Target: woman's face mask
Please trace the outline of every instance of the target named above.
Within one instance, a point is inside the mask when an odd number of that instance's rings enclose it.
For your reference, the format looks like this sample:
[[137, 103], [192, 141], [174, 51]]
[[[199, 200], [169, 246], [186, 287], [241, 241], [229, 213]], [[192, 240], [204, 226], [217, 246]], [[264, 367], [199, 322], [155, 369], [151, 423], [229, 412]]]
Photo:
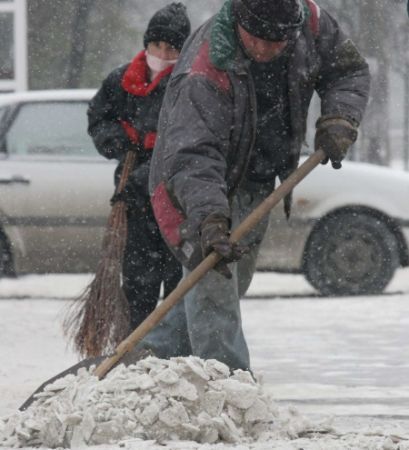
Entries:
[[169, 60], [163, 59], [152, 55], [147, 51], [146, 53], [147, 63], [150, 69], [155, 72], [161, 72], [166, 69], [170, 66], [174, 65], [177, 61], [177, 59]]
[[164, 70], [170, 66], [176, 64], [180, 51], [178, 50], [168, 43], [163, 41], [159, 41], [157, 42], [150, 42], [147, 47], [146, 53], [147, 59], [147, 63], [150, 69], [155, 72], [160, 72]]

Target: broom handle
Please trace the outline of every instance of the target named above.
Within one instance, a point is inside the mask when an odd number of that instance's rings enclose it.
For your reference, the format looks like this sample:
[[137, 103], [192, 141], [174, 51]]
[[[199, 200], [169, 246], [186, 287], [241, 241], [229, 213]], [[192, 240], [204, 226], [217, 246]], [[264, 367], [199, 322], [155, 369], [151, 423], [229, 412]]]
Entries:
[[[121, 172], [119, 181], [117, 186], [115, 190], [115, 194], [119, 194], [123, 192], [127, 183], [129, 176], [133, 169], [135, 165], [137, 158], [137, 152], [133, 151], [127, 151], [125, 158], [124, 164]], [[117, 228], [117, 224], [118, 218], [122, 215], [115, 213], [116, 209], [125, 207], [124, 201], [113, 205], [111, 209], [111, 212], [108, 218], [108, 222], [106, 230], [115, 229]]]
[[[106, 358], [95, 370], [94, 375], [103, 378], [111, 369], [128, 352], [148, 334], [185, 295], [191, 289], [212, 269], [221, 258], [216, 252], [212, 252], [183, 280], [179, 284], [155, 310], [124, 340], [118, 345], [113, 355]], [[230, 239], [231, 242], [237, 242], [247, 234], [288, 194], [292, 191], [297, 184], [301, 181], [324, 159], [325, 155], [322, 150], [318, 150], [313, 154], [296, 170], [240, 224], [232, 233]]]
[[116, 191], [116, 193], [120, 193], [124, 191], [127, 182], [130, 174], [134, 167], [136, 160], [136, 151], [127, 151], [122, 171], [118, 185]]

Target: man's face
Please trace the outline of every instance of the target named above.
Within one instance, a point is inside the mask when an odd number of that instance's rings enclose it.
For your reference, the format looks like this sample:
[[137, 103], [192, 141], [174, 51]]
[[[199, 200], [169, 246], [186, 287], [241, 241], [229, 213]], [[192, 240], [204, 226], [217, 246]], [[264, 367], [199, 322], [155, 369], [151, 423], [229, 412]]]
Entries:
[[256, 37], [247, 32], [241, 25], [238, 25], [238, 32], [241, 40], [247, 52], [251, 58], [255, 61], [260, 63], [264, 63], [268, 62], [272, 60], [282, 52], [288, 45], [288, 41], [267, 41]]

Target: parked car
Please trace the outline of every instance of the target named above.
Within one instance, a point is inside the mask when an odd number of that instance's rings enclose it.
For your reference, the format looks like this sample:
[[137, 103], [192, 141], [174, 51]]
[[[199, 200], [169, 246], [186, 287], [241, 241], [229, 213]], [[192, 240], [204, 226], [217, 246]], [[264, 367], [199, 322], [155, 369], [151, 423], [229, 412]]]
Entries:
[[[53, 272], [86, 272], [94, 270], [98, 259], [103, 233], [109, 211], [109, 200], [113, 192], [113, 174], [116, 164], [99, 156], [86, 132], [86, 104], [95, 92], [91, 90], [34, 92], [0, 95], [0, 275]], [[294, 191], [292, 215], [289, 221], [284, 217], [282, 205], [278, 205], [271, 214], [269, 228], [261, 248], [257, 269], [302, 273], [316, 289], [325, 295], [374, 294], [382, 292], [398, 267], [409, 265], [409, 174], [402, 172], [361, 163], [345, 162], [342, 170], [336, 171], [329, 166], [319, 166]]]
[[6, 273], [82, 272], [92, 270], [98, 257], [103, 230], [109, 210], [109, 200], [113, 192], [113, 174], [116, 164], [106, 160], [97, 153], [87, 132], [86, 113], [88, 102], [95, 91], [67, 91], [32, 92], [0, 96], [0, 240], [2, 257], [1, 272]]
[[258, 263], [258, 269], [303, 273], [307, 279], [317, 290], [326, 295], [380, 294], [390, 281], [399, 266], [409, 266], [409, 173], [368, 164], [345, 161], [341, 170], [333, 170], [330, 164], [318, 167], [294, 189], [291, 219], [287, 222], [278, 205], [272, 212], [268, 231], [262, 245]]

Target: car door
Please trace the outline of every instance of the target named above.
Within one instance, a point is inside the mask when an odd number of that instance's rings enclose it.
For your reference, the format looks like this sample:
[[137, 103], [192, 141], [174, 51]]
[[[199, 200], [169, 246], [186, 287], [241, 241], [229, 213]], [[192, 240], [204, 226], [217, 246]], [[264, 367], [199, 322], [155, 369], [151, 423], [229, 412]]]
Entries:
[[103, 230], [109, 210], [109, 199], [113, 191], [113, 172], [116, 164], [99, 156], [86, 132], [87, 122], [86, 114], [87, 104], [85, 100], [79, 101], [56, 100], [52, 101], [29, 102], [19, 105], [5, 135], [3, 144], [6, 150], [6, 157], [0, 163], [0, 185], [1, 193], [0, 206], [11, 235], [18, 238], [19, 251], [13, 252], [18, 272], [72, 272], [93, 270], [98, 257]]

